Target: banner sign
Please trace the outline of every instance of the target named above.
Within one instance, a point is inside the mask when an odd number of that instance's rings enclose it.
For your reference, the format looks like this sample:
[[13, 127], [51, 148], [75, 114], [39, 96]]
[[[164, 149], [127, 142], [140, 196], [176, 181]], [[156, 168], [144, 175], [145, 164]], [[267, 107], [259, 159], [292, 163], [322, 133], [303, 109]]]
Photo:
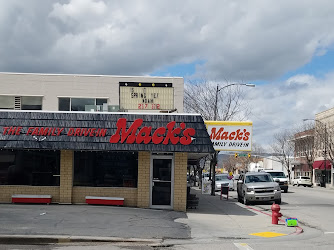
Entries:
[[174, 90], [171, 83], [140, 83], [126, 82], [128, 83], [120, 82], [120, 109], [125, 110], [169, 110], [174, 109]]
[[210, 138], [216, 151], [251, 151], [252, 139], [252, 122], [242, 122], [220, 121], [205, 121]]
[[[143, 119], [137, 119], [127, 128], [127, 118], [119, 118], [116, 124], [117, 128], [116, 133], [110, 136], [110, 143], [126, 143], [131, 144], [135, 143], [139, 144], [142, 143], [147, 144], [152, 141], [155, 144], [164, 144], [166, 145], [170, 143], [175, 144], [179, 143], [183, 145], [189, 145], [192, 141], [193, 137], [196, 133], [195, 128], [186, 128], [186, 123], [181, 123], [179, 127], [175, 128], [176, 121], [169, 122], [165, 127], [159, 127], [152, 131], [152, 126], [145, 126], [140, 129], [139, 128], [143, 123]], [[12, 126], [8, 127], [3, 127], [2, 132], [3, 135], [13, 135], [48, 136], [59, 136], [61, 135], [85, 137], [105, 137], [107, 133], [107, 129], [103, 128], [75, 128], [71, 127], [65, 130], [65, 128], [53, 127], [28, 127], [24, 132], [23, 127], [17, 126]]]
[[203, 120], [200, 115], [164, 114], [116, 113], [74, 112], [12, 111], [0, 111], [0, 148], [13, 149], [48, 149], [52, 150], [67, 149], [75, 150], [140, 151], [175, 152], [193, 152], [197, 153], [214, 152], [213, 146], [208, 134]]

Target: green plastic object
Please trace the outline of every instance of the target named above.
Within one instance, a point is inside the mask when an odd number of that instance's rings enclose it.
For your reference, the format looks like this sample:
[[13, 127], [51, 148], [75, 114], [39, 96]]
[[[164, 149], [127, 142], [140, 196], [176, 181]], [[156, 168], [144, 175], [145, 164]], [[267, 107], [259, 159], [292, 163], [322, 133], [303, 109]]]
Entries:
[[298, 222], [297, 218], [287, 218], [286, 221], [286, 225], [289, 227], [294, 227], [298, 226]]

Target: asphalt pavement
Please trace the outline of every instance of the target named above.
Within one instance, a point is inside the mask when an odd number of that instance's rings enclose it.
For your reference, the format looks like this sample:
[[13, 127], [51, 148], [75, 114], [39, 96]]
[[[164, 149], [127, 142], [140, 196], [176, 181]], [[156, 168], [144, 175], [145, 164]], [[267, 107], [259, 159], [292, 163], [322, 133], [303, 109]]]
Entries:
[[0, 243], [41, 243], [74, 242], [86, 241], [91, 242], [141, 242], [145, 244], [158, 245], [189, 241], [190, 242], [199, 241], [233, 239], [251, 239], [273, 237], [295, 237], [302, 233], [302, 227], [286, 227], [283, 217], [277, 226], [272, 224], [271, 211], [262, 211], [253, 206], [246, 206], [237, 202], [234, 191], [227, 200], [225, 195], [221, 200], [219, 195], [214, 196], [202, 194], [198, 187], [193, 187], [190, 192], [200, 198], [198, 208], [188, 209], [186, 213], [173, 211], [111, 206], [81, 205], [63, 205], [53, 204], [49, 205], [29, 204], [0, 204]]

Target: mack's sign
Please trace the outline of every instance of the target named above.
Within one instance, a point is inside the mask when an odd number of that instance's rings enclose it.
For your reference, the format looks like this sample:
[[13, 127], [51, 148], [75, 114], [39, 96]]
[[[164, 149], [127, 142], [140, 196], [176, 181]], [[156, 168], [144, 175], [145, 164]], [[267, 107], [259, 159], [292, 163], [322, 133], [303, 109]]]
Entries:
[[210, 138], [216, 151], [251, 151], [252, 133], [252, 122], [240, 122], [218, 121], [205, 121]]
[[[143, 144], [147, 144], [151, 142], [154, 144], [162, 144], [166, 145], [170, 144], [177, 145], [175, 144], [190, 145], [196, 132], [194, 128], [187, 128], [185, 123], [181, 122], [179, 126], [177, 126], [175, 121], [168, 122], [165, 127], [159, 127], [154, 129], [150, 126], [142, 126], [143, 122], [143, 119], [137, 119], [127, 128], [127, 118], [119, 118], [116, 124], [116, 132], [110, 136], [109, 143]], [[10, 126], [8, 127], [3, 127], [2, 131], [2, 135], [31, 136], [53, 136], [84, 137], [106, 137], [109, 129], [105, 128], [78, 128], [72, 127], [68, 128], [60, 127], [32, 127]]]

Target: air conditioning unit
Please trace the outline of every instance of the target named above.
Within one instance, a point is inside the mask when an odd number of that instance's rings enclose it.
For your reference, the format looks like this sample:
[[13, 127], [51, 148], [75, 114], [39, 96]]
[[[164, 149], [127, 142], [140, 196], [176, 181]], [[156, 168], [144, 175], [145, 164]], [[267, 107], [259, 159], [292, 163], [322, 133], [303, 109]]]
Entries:
[[119, 105], [108, 105], [108, 112], [118, 112], [120, 108]]

